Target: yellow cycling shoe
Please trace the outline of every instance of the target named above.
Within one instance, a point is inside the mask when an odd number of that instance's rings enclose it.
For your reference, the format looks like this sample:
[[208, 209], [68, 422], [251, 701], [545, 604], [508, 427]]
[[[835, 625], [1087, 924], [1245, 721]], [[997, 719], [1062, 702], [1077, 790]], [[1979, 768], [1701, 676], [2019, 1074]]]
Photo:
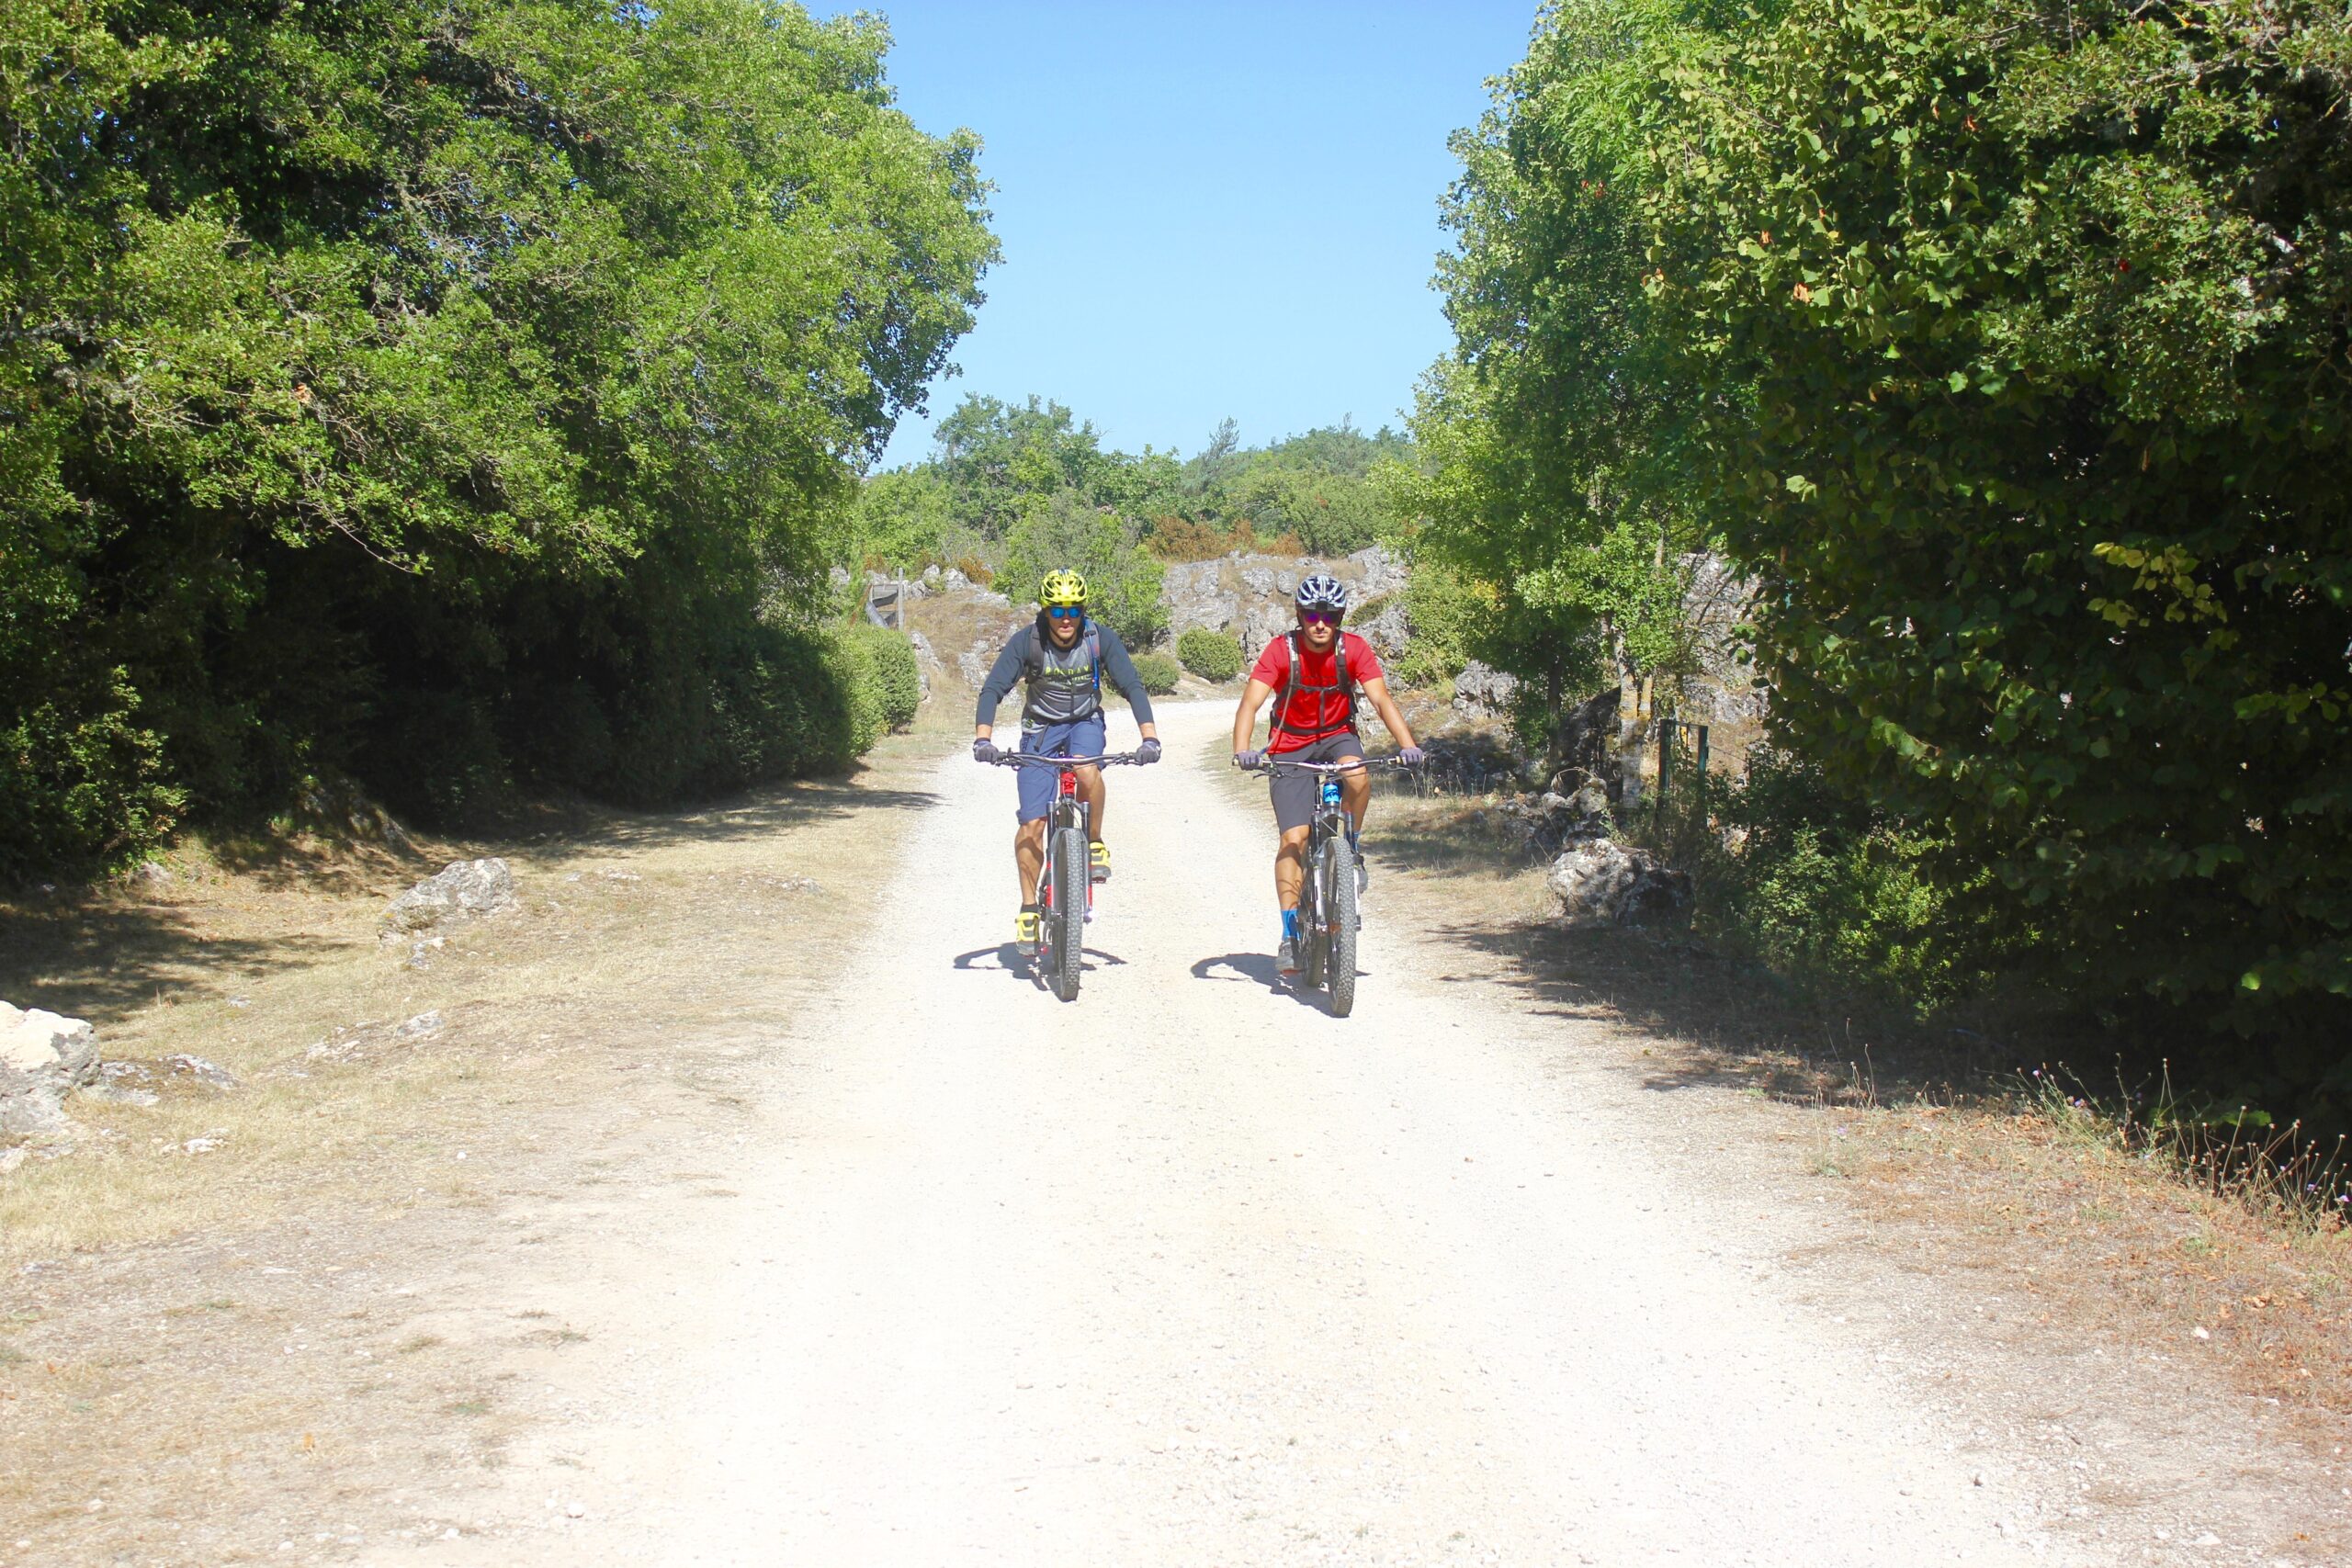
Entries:
[[1107, 882], [1111, 875], [1110, 853], [1106, 843], [1101, 840], [1092, 840], [1091, 847], [1091, 880], [1097, 884]]
[[1039, 947], [1039, 910], [1034, 907], [1023, 907], [1016, 915], [1016, 945], [1024, 956], [1035, 956]]

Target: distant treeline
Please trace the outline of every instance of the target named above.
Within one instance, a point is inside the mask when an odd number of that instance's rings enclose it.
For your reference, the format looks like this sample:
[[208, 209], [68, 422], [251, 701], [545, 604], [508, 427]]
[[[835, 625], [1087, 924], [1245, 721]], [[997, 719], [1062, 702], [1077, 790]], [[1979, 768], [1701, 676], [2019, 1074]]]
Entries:
[[2352, 17], [2339, 2], [2233, 0], [2175, 6], [2077, 0], [1807, 0], [1743, 8], [1673, 0], [1557, 0], [1482, 127], [1463, 134], [1445, 286], [1459, 349], [1430, 375], [1413, 428], [1427, 471], [1410, 487], [1418, 550], [1487, 596], [1502, 663], [1530, 674], [1672, 669], [1673, 563], [1712, 547], [1752, 577], [1754, 649], [1770, 686], [1776, 755], [1725, 811], [1728, 871], [1712, 917], [1777, 959], [1885, 986], [1925, 1007], [2038, 994], [2107, 1031], [2076, 1049], [2173, 1063], [2212, 1094], [2352, 1122]]
[[134, 856], [180, 817], [270, 807], [319, 771], [347, 771], [399, 807], [448, 817], [527, 783], [648, 804], [845, 760], [875, 707], [853, 690], [872, 661], [833, 633], [824, 570], [850, 537], [857, 474], [968, 325], [993, 249], [971, 137], [925, 137], [897, 109], [881, 69], [888, 32], [867, 15], [822, 23], [778, 0], [685, 0], [653, 7], [563, 0], [188, 7], [141, 0], [30, 0], [0, 15], [0, 875], [96, 867]]
[[1256, 448], [1244, 448], [1229, 418], [1189, 460], [1147, 446], [1140, 456], [1104, 448], [1093, 425], [1061, 404], [1031, 397], [1022, 405], [971, 394], [935, 427], [933, 455], [922, 462], [874, 475], [865, 484], [859, 545], [875, 566], [957, 565], [984, 581], [1002, 571], [1018, 598], [1047, 563], [1074, 562], [1090, 576], [1108, 618], [1130, 641], [1148, 645], [1164, 630], [1158, 610], [1160, 562], [1203, 559], [1236, 549], [1335, 556], [1359, 550], [1395, 532], [1388, 491], [1374, 476], [1384, 463], [1410, 460], [1410, 442], [1387, 427], [1367, 434], [1347, 421]]

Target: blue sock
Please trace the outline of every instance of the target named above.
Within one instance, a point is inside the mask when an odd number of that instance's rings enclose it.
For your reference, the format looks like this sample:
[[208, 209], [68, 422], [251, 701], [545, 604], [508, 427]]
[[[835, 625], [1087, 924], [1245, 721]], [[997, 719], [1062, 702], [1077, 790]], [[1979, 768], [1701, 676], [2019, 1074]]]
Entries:
[[1298, 912], [1295, 908], [1282, 910], [1283, 931], [1285, 940], [1296, 941], [1298, 935]]

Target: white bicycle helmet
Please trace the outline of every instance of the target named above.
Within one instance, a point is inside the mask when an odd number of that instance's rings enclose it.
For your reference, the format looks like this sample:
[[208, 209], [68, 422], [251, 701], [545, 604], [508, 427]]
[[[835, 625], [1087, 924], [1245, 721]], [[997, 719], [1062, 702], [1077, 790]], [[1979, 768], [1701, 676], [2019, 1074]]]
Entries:
[[1317, 573], [1302, 580], [1295, 592], [1295, 602], [1299, 610], [1324, 609], [1343, 613], [1347, 607], [1347, 592], [1343, 584], [1331, 575]]

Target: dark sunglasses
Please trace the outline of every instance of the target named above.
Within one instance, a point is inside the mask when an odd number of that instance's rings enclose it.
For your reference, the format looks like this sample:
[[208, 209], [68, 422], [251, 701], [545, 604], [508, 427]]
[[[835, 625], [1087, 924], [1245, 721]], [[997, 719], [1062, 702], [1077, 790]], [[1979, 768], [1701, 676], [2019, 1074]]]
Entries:
[[1076, 606], [1053, 606], [1047, 608], [1047, 614], [1051, 618], [1058, 620], [1080, 617], [1084, 613], [1083, 608]]
[[1301, 612], [1302, 619], [1308, 623], [1335, 626], [1340, 624], [1342, 618], [1342, 612], [1327, 610], [1306, 610]]

